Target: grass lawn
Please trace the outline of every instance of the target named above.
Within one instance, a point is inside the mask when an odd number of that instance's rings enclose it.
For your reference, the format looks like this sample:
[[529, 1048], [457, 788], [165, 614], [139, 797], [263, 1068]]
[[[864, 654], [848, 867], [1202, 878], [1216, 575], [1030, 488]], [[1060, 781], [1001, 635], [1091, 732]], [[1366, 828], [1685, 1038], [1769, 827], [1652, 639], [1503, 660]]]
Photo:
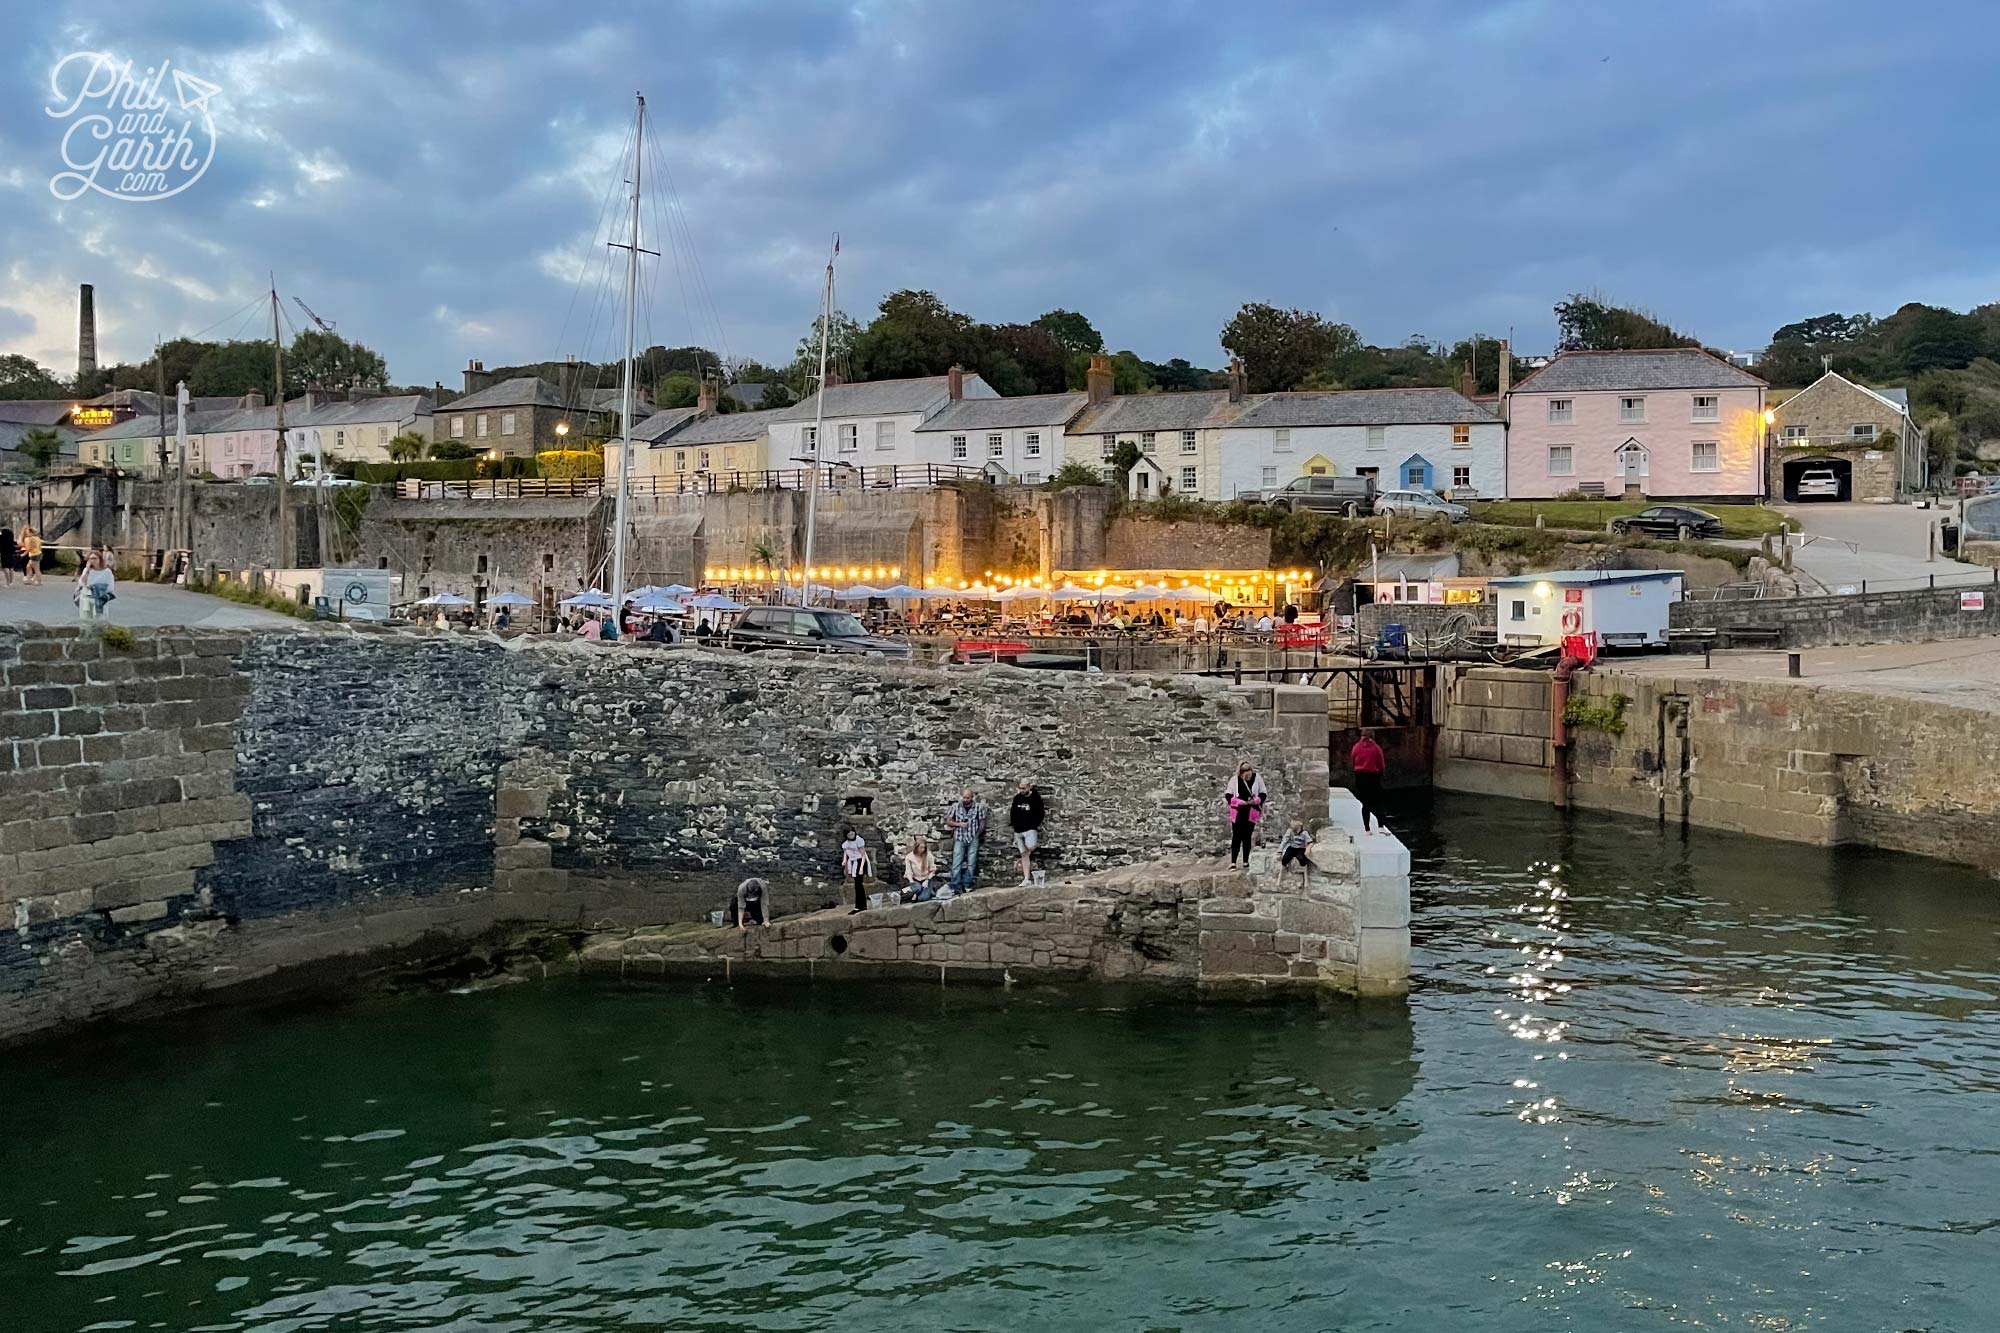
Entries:
[[[1651, 506], [1653, 501], [1601, 500], [1522, 500], [1475, 503], [1470, 506], [1474, 520], [1491, 524], [1532, 527], [1540, 514], [1546, 527], [1603, 531], [1612, 518], [1636, 513]], [[1712, 513], [1722, 521], [1724, 538], [1755, 538], [1781, 531], [1788, 522], [1782, 515], [1758, 505], [1705, 503], [1688, 506]]]

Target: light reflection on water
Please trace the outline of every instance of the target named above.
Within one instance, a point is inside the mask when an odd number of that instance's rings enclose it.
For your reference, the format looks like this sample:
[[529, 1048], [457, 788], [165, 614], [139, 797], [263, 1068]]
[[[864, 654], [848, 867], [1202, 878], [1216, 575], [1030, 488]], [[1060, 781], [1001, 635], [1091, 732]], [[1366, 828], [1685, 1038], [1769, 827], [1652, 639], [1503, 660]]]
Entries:
[[1198, 1008], [1110, 992], [943, 993], [923, 988], [705, 991], [526, 986], [466, 996], [388, 996], [341, 1008], [197, 1017], [0, 1058], [0, 1328], [281, 1330], [713, 1328], [1549, 1328], [1986, 1329], [2000, 1290], [2000, 908], [1989, 880], [1912, 860], [1662, 832], [1651, 826], [1458, 798], [1404, 824], [1418, 861], [1419, 987], [1409, 1006]]

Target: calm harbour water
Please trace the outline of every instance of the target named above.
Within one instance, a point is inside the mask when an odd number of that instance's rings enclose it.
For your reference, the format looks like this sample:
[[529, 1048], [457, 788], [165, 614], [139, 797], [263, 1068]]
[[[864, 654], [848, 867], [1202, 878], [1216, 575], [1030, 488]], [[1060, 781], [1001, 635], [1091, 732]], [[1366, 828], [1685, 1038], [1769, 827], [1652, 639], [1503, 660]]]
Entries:
[[555, 984], [178, 1019], [0, 1055], [0, 1330], [868, 1329], [1985, 1330], [2000, 1328], [2000, 884], [1974, 873], [1898, 856], [1823, 851], [1466, 798], [1444, 798], [1402, 822], [1416, 859], [1419, 991], [1403, 1006], [1204, 1007], [1123, 993], [856, 988], [700, 990]]

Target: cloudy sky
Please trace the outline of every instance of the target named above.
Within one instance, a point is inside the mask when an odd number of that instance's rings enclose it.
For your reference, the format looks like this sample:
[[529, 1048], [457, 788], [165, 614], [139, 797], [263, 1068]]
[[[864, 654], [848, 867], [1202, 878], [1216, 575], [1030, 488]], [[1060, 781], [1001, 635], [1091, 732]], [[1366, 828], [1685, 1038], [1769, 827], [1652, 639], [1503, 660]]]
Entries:
[[[1509, 331], [1527, 352], [1553, 340], [1552, 303], [1594, 287], [1727, 347], [1758, 347], [1777, 324], [1812, 313], [1999, 300], [1991, 66], [2000, 20], [1988, 2], [1485, 3], [896, 3], [469, 4], [0, 1], [10, 20], [0, 98], [0, 347], [73, 371], [75, 284], [96, 284], [103, 361], [142, 358], [157, 335], [253, 336], [265, 275], [386, 357], [398, 382], [454, 381], [469, 356], [494, 364], [564, 354], [608, 356], [618, 339], [604, 296], [603, 203], [616, 186], [634, 90], [647, 93], [658, 163], [675, 188], [649, 197], [648, 212], [677, 219], [638, 332], [641, 343], [698, 341], [735, 355], [785, 360], [813, 315], [828, 236], [841, 232], [840, 306], [865, 318], [886, 290], [922, 286], [980, 319], [1008, 322], [1063, 305], [1088, 313], [1114, 347], [1219, 364], [1218, 329], [1246, 299], [1316, 308], [1379, 342]], [[51, 194], [66, 126], [50, 73], [67, 53], [103, 50], [144, 68], [164, 60], [215, 85], [211, 165], [179, 195], [151, 202]]]

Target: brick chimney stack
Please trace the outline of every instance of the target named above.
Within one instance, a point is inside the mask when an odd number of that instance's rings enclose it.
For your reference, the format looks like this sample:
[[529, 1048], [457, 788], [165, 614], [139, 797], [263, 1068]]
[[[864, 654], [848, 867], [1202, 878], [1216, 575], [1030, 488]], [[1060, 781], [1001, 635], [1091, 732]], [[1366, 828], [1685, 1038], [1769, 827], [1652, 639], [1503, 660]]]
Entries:
[[703, 415], [713, 414], [717, 409], [718, 390], [716, 382], [704, 374], [700, 384], [697, 406], [697, 411]]
[[1507, 397], [1511, 391], [1511, 357], [1510, 340], [1502, 339], [1499, 346], [1498, 391], [1501, 409], [1504, 416]]
[[1240, 357], [1232, 356], [1229, 363], [1227, 374], [1229, 401], [1233, 403], [1241, 403], [1245, 397], [1247, 386], [1247, 377]]
[[1092, 406], [1107, 402], [1114, 396], [1115, 378], [1110, 359], [1106, 354], [1096, 353], [1091, 355], [1086, 375], [1086, 385], [1088, 401]]
[[470, 394], [491, 386], [492, 376], [484, 371], [482, 360], [470, 360], [463, 373], [464, 393]]
[[266, 405], [264, 396], [260, 390], [253, 390], [241, 396], [239, 400], [239, 406], [246, 409], [262, 408]]
[[1461, 395], [1469, 399], [1477, 393], [1477, 383], [1473, 369], [1469, 363], [1461, 363], [1460, 390]]
[[948, 396], [951, 401], [961, 401], [964, 395], [964, 370], [962, 366], [955, 364], [947, 370]]
[[97, 370], [96, 326], [94, 308], [94, 286], [85, 282], [79, 289], [79, 309], [77, 375], [79, 393], [92, 388], [86, 382]]

